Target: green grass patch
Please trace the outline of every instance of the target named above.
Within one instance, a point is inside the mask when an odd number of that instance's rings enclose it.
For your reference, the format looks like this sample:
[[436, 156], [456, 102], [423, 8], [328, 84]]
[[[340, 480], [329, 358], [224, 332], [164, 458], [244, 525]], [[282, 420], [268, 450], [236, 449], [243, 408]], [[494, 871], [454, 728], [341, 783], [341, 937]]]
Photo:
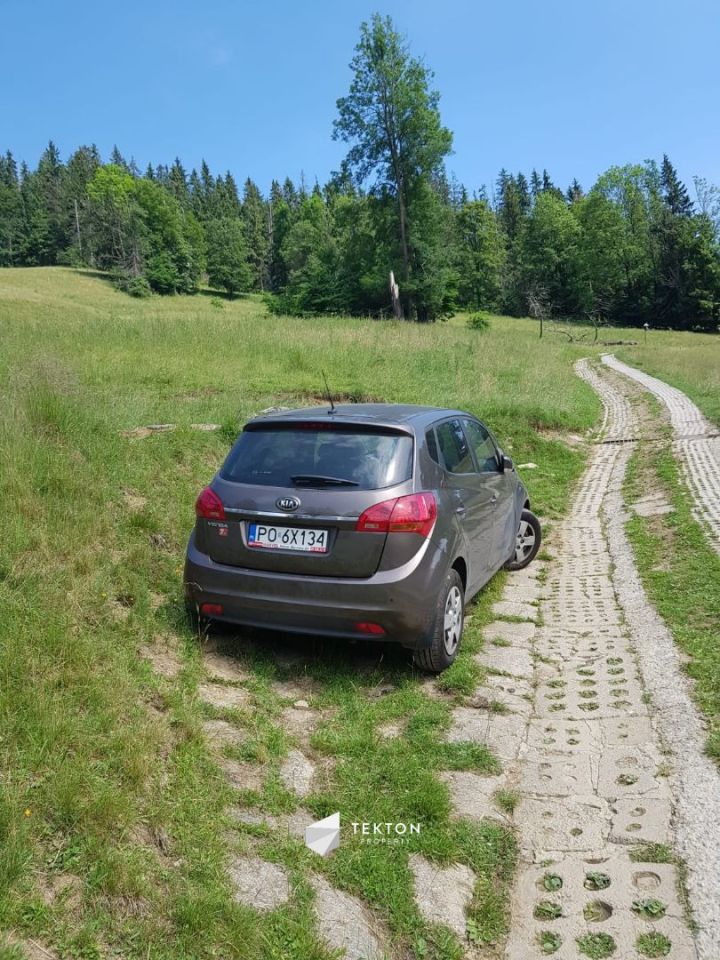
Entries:
[[[376, 667], [360, 677], [348, 649], [312, 642], [313, 705], [332, 711], [332, 719], [314, 733], [312, 750], [336, 764], [327, 789], [307, 799], [317, 817], [339, 810], [345, 824], [355, 819], [419, 821], [423, 830], [408, 848], [371, 847], [352, 839], [321, 864], [298, 841], [236, 826], [225, 813], [235, 800], [201, 734], [203, 718], [225, 715], [246, 731], [245, 743], [227, 754], [265, 765], [267, 788], [244, 799], [276, 815], [294, 810], [298, 801], [283, 789], [276, 772], [291, 742], [277, 724], [282, 705], [270, 682], [297, 677], [258, 645], [247, 647], [253, 710], [210, 711], [195, 697], [203, 657], [182, 608], [181, 566], [196, 494], [214, 474], [244, 420], [266, 407], [321, 404], [323, 369], [336, 395], [463, 407], [487, 421], [518, 464], [533, 461], [539, 468], [523, 473], [534, 507], [546, 522], [562, 514], [585, 459], [584, 447], [565, 443], [566, 434], [583, 434], [599, 418], [600, 402], [571, 369], [580, 347], [538, 335], [532, 322], [497, 317], [481, 335], [461, 324], [419, 325], [328, 317], [304, 320], [269, 315], [256, 297], [224, 301], [221, 310], [207, 296], [130, 299], [90, 272], [50, 268], [0, 271], [0, 490], [4, 504], [0, 522], [0, 717], [0, 927], [82, 960], [112, 953], [131, 959], [190, 960], [210, 957], [328, 959], [314, 932], [308, 872], [323, 869], [338, 886], [363, 897], [386, 916], [398, 949], [430, 958], [458, 958], [463, 948], [449, 932], [423, 924], [412, 902], [408, 854], [416, 850], [437, 863], [466, 862], [479, 876], [467, 934], [477, 945], [498, 942], [508, 927], [508, 893], [515, 857], [513, 834], [498, 824], [454, 821], [440, 770], [499, 771], [498, 761], [486, 748], [442, 743], [453, 702], [472, 692], [483, 675], [473, 659], [503, 580], [497, 576], [476, 602], [461, 656], [441, 682], [447, 698], [431, 699], [402, 650], [378, 655]], [[231, 846], [245, 849], [253, 839], [262, 855], [287, 865], [295, 892], [291, 903], [266, 917], [235, 904], [225, 868]], [[158, 646], [170, 648], [182, 670], [167, 679], [151, 670], [141, 651]], [[402, 720], [403, 735], [393, 742], [377, 735], [379, 724]], [[175, 429], [144, 434], [137, 428], [170, 423]], [[377, 698], [372, 689], [389, 680], [395, 689]], [[207, 422], [222, 427], [213, 433], [192, 429]]]
[[671, 952], [672, 943], [670, 939], [661, 933], [655, 932], [648, 932], [638, 936], [636, 943], [636, 949], [641, 956], [651, 958], [658, 958], [667, 956]]
[[609, 934], [603, 933], [594, 933], [581, 936], [576, 941], [580, 954], [588, 957], [592, 960], [604, 960], [614, 954], [616, 949], [616, 945], [614, 939]]
[[702, 528], [693, 516], [691, 496], [680, 477], [678, 465], [668, 445], [640, 443], [637, 447], [629, 463], [625, 484], [626, 499], [630, 502], [648, 489], [664, 491], [675, 510], [671, 513], [651, 518], [633, 517], [627, 523], [627, 533], [633, 548], [642, 581], [651, 601], [662, 617], [676, 642], [691, 659], [685, 668], [693, 680], [696, 701], [708, 720], [707, 753], [720, 763], [720, 647], [717, 643], [717, 629], [720, 622], [720, 558], [711, 546]]

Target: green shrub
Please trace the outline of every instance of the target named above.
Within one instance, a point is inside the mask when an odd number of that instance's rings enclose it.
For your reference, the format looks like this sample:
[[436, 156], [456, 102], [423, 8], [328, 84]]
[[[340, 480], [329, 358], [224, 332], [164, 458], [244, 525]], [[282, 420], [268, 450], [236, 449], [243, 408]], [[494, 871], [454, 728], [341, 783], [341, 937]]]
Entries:
[[168, 252], [161, 251], [151, 257], [147, 265], [147, 277], [151, 288], [161, 294], [172, 294], [176, 292], [180, 282], [176, 266]]
[[140, 276], [130, 279], [126, 284], [125, 289], [128, 294], [134, 297], [143, 298], [151, 296], [152, 291], [149, 283], [145, 277]]
[[142, 298], [148, 297], [152, 294], [152, 290], [148, 281], [144, 276], [130, 276], [119, 270], [112, 273], [113, 282], [117, 288], [133, 297]]
[[490, 319], [489, 315], [483, 312], [475, 312], [468, 317], [467, 324], [468, 328], [479, 331], [484, 331], [490, 328]]

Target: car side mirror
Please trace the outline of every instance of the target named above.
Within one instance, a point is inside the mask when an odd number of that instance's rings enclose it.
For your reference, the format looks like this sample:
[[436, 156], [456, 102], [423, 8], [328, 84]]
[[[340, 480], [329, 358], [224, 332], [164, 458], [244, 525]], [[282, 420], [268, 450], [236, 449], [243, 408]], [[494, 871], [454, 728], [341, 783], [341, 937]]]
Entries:
[[501, 468], [502, 472], [512, 471], [514, 467], [513, 461], [511, 457], [505, 454], [501, 454]]

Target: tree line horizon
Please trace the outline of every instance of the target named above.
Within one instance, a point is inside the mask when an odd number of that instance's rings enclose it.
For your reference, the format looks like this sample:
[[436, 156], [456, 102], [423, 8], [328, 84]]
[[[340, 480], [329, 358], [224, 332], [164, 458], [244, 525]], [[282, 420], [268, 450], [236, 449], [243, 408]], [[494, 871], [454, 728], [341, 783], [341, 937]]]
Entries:
[[393, 270], [401, 293], [395, 312], [409, 321], [432, 322], [462, 310], [583, 319], [596, 323], [712, 331], [720, 329], [720, 188], [696, 176], [694, 201], [668, 158], [610, 167], [586, 193], [576, 178], [565, 190], [556, 185], [547, 171], [515, 174], [501, 170], [491, 195], [485, 187], [472, 193], [446, 173], [445, 161], [452, 148], [452, 133], [442, 125], [432, 71], [412, 53], [390, 19], [377, 14], [361, 26], [348, 94], [338, 100], [332, 136], [349, 146], [342, 168], [323, 185], [274, 180], [266, 196], [249, 177], [240, 190], [232, 174], [214, 175], [206, 163], [187, 173], [180, 160], [141, 171], [115, 147], [106, 164], [94, 145], [78, 147], [64, 163], [51, 140], [34, 170], [17, 162], [9, 149], [0, 159], [0, 266], [70, 265], [108, 270], [119, 287], [132, 295], [195, 293], [203, 281], [231, 295], [261, 291], [274, 311], [294, 315], [329, 313], [392, 316], [388, 277]]

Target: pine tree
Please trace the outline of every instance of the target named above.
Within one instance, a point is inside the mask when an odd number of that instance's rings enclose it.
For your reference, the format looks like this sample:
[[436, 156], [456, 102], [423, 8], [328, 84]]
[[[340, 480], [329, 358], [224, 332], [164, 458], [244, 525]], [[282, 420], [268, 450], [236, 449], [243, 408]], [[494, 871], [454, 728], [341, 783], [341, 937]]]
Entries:
[[186, 171], [177, 156], [169, 171], [167, 182], [167, 187], [171, 193], [184, 209], [189, 205], [189, 196]]
[[291, 209], [295, 209], [299, 202], [298, 193], [290, 177], [286, 177], [285, 181], [284, 181], [282, 190], [285, 201]]
[[127, 162], [120, 151], [117, 145], [114, 145], [110, 157], [110, 163], [126, 172], [130, 172], [128, 163]]
[[569, 203], [572, 204], [577, 202], [583, 198], [584, 194], [581, 186], [578, 180], [575, 177], [567, 191], [566, 196]]
[[83, 245], [83, 237], [87, 238], [90, 229], [87, 213], [87, 188], [100, 166], [100, 156], [97, 148], [94, 144], [90, 146], [81, 146], [70, 158], [66, 166], [63, 184], [63, 228], [65, 248], [62, 253], [63, 262], [74, 263], [87, 262], [88, 247]]
[[238, 189], [236, 183], [232, 174], [228, 171], [222, 181], [222, 188], [220, 178], [218, 178], [218, 187], [221, 191], [224, 214], [239, 218], [242, 212], [242, 208]]
[[11, 266], [21, 261], [22, 245], [23, 210], [17, 166], [12, 153], [8, 150], [4, 157], [0, 155], [0, 266]]
[[661, 170], [661, 178], [664, 200], [673, 215], [680, 216], [690, 216], [693, 212], [693, 205], [685, 186], [679, 178], [666, 153], [664, 153]]
[[515, 182], [518, 195], [518, 200], [521, 210], [524, 215], [528, 213], [531, 207], [531, 201], [530, 192], [527, 180], [523, 173], [521, 171], [517, 176]]
[[292, 226], [294, 217], [292, 208], [287, 198], [287, 190], [280, 187], [279, 183], [274, 180], [271, 186], [269, 207], [270, 239], [270, 289], [275, 293], [279, 293], [287, 286], [288, 272], [283, 253], [283, 247], [287, 236]]
[[248, 261], [248, 252], [242, 224], [238, 218], [226, 217], [209, 221], [207, 228], [207, 269], [210, 286], [225, 290], [231, 297], [242, 291], [250, 290], [252, 283], [252, 276]]
[[253, 288], [264, 292], [269, 284], [269, 272], [268, 267], [269, 251], [268, 214], [265, 203], [257, 186], [248, 178], [245, 183], [243, 197], [242, 216], [244, 227], [246, 244], [248, 249], [249, 262], [253, 278]]
[[536, 169], [534, 167], [531, 173], [530, 184], [531, 195], [533, 200], [536, 200], [538, 196], [542, 191], [542, 181]]

